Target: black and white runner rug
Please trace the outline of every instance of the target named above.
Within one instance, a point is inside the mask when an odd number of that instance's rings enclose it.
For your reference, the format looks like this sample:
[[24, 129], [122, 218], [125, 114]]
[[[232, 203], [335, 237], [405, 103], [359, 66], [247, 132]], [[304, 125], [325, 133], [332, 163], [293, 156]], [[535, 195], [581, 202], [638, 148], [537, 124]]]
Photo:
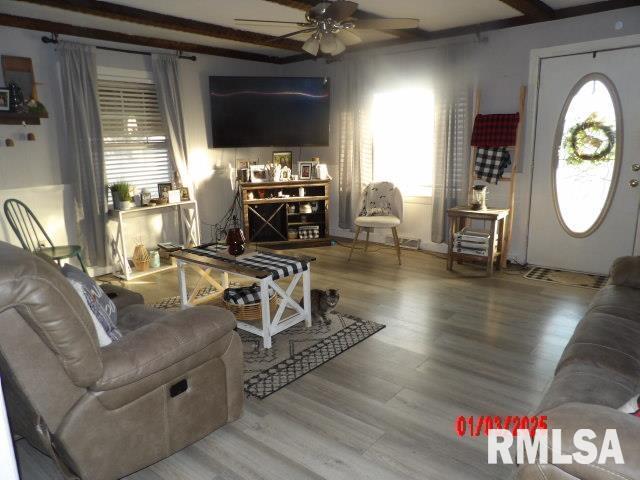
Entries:
[[[271, 349], [263, 350], [261, 338], [248, 332], [237, 330], [243, 342], [244, 356], [244, 389], [248, 396], [263, 399], [371, 336], [384, 328], [382, 324], [361, 319], [351, 315], [335, 312], [327, 316], [332, 322], [328, 325], [323, 322], [315, 322], [308, 329], [303, 322], [287, 329], [273, 337]], [[176, 309], [180, 307], [180, 297], [168, 297], [152, 306], [162, 309]], [[203, 289], [197, 296], [208, 294], [207, 289]]]

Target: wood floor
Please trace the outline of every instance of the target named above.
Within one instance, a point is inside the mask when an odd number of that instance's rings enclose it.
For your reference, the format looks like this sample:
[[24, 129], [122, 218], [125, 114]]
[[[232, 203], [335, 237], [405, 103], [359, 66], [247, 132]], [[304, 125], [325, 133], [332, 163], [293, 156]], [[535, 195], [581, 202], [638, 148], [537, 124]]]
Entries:
[[[415, 479], [452, 480], [506, 479], [512, 475], [511, 467], [487, 465], [485, 438], [457, 438], [453, 424], [458, 415], [523, 415], [536, 406], [552, 376], [555, 364], [595, 291], [525, 280], [518, 271], [499, 273], [487, 280], [481, 267], [456, 265], [453, 273], [445, 271], [445, 260], [419, 252], [403, 252], [403, 266], [398, 266], [394, 251], [356, 252], [350, 264], [345, 263], [349, 250], [338, 246], [299, 251], [319, 257], [312, 267], [313, 287], [341, 289], [340, 311], [386, 324], [387, 328], [263, 401], [247, 400], [244, 417], [167, 459], [127, 478], [131, 480], [294, 479]], [[24, 480], [60, 479], [49, 460], [21, 441], [17, 447]], [[145, 294], [148, 302], [177, 293], [176, 272], [170, 271], [128, 286]]]

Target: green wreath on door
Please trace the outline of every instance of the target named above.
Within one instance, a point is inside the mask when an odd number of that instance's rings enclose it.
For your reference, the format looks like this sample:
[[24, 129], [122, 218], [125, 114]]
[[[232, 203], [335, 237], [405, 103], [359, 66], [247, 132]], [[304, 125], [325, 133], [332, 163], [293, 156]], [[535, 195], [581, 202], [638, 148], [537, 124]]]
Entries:
[[566, 135], [562, 142], [562, 146], [567, 155], [566, 162], [571, 165], [579, 165], [585, 162], [590, 162], [595, 164], [599, 164], [609, 162], [615, 160], [615, 153], [616, 135], [615, 130], [598, 119], [594, 112], [584, 121], [573, 126]]

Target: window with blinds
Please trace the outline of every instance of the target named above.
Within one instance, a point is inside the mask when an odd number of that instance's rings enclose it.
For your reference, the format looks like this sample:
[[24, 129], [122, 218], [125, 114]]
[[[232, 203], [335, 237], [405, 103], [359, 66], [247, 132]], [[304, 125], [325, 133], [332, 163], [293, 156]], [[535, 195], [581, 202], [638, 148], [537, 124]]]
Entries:
[[157, 183], [170, 182], [172, 175], [168, 140], [158, 104], [155, 85], [146, 83], [98, 80], [98, 89], [102, 126], [107, 184], [125, 181], [139, 189], [147, 188], [153, 196], [157, 195]]

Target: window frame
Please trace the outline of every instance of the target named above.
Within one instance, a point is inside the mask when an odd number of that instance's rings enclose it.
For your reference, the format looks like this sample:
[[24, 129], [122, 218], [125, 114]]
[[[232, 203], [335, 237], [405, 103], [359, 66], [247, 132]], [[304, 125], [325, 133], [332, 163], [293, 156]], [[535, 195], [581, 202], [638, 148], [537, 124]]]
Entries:
[[[147, 87], [151, 86], [155, 88], [155, 84], [150, 77], [150, 72], [136, 71], [99, 67], [98, 72], [97, 88], [100, 117], [103, 124], [102, 141], [104, 156], [104, 176], [106, 185], [124, 180], [135, 186], [138, 191], [144, 188], [150, 189], [153, 198], [159, 194], [153, 187], [159, 183], [170, 182], [175, 174], [171, 157], [170, 140], [167, 129], [158, 103], [157, 117], [152, 117], [152, 123], [159, 121], [161, 126], [157, 131], [158, 135], [151, 135], [147, 132], [139, 136], [146, 140], [138, 142], [131, 142], [132, 147], [129, 151], [135, 151], [138, 145], [139, 152], [143, 152], [146, 146], [156, 144], [157, 148], [150, 147], [149, 150], [157, 150], [164, 157], [161, 161], [163, 166], [153, 171], [166, 173], [149, 174], [150, 180], [145, 182], [138, 179], [130, 180], [125, 172], [113, 179], [113, 174], [109, 177], [109, 157], [110, 152], [117, 156], [118, 148], [113, 144], [110, 149], [109, 143], [105, 143], [106, 138], [120, 138], [115, 135], [109, 136], [113, 131], [105, 131], [104, 125], [105, 117], [103, 109], [105, 105], [102, 100], [102, 95], [104, 95], [105, 85], [111, 84], [116, 87], [118, 83], [129, 84], [137, 84]], [[107, 189], [108, 204], [112, 204], [111, 192]], [[120, 146], [123, 152], [126, 152], [126, 142], [122, 142]], [[159, 141], [149, 140], [160, 137], [164, 138]], [[138, 165], [143, 165], [145, 161], [139, 161]], [[125, 134], [121, 138], [126, 138]], [[150, 156], [155, 154], [150, 152]]]

